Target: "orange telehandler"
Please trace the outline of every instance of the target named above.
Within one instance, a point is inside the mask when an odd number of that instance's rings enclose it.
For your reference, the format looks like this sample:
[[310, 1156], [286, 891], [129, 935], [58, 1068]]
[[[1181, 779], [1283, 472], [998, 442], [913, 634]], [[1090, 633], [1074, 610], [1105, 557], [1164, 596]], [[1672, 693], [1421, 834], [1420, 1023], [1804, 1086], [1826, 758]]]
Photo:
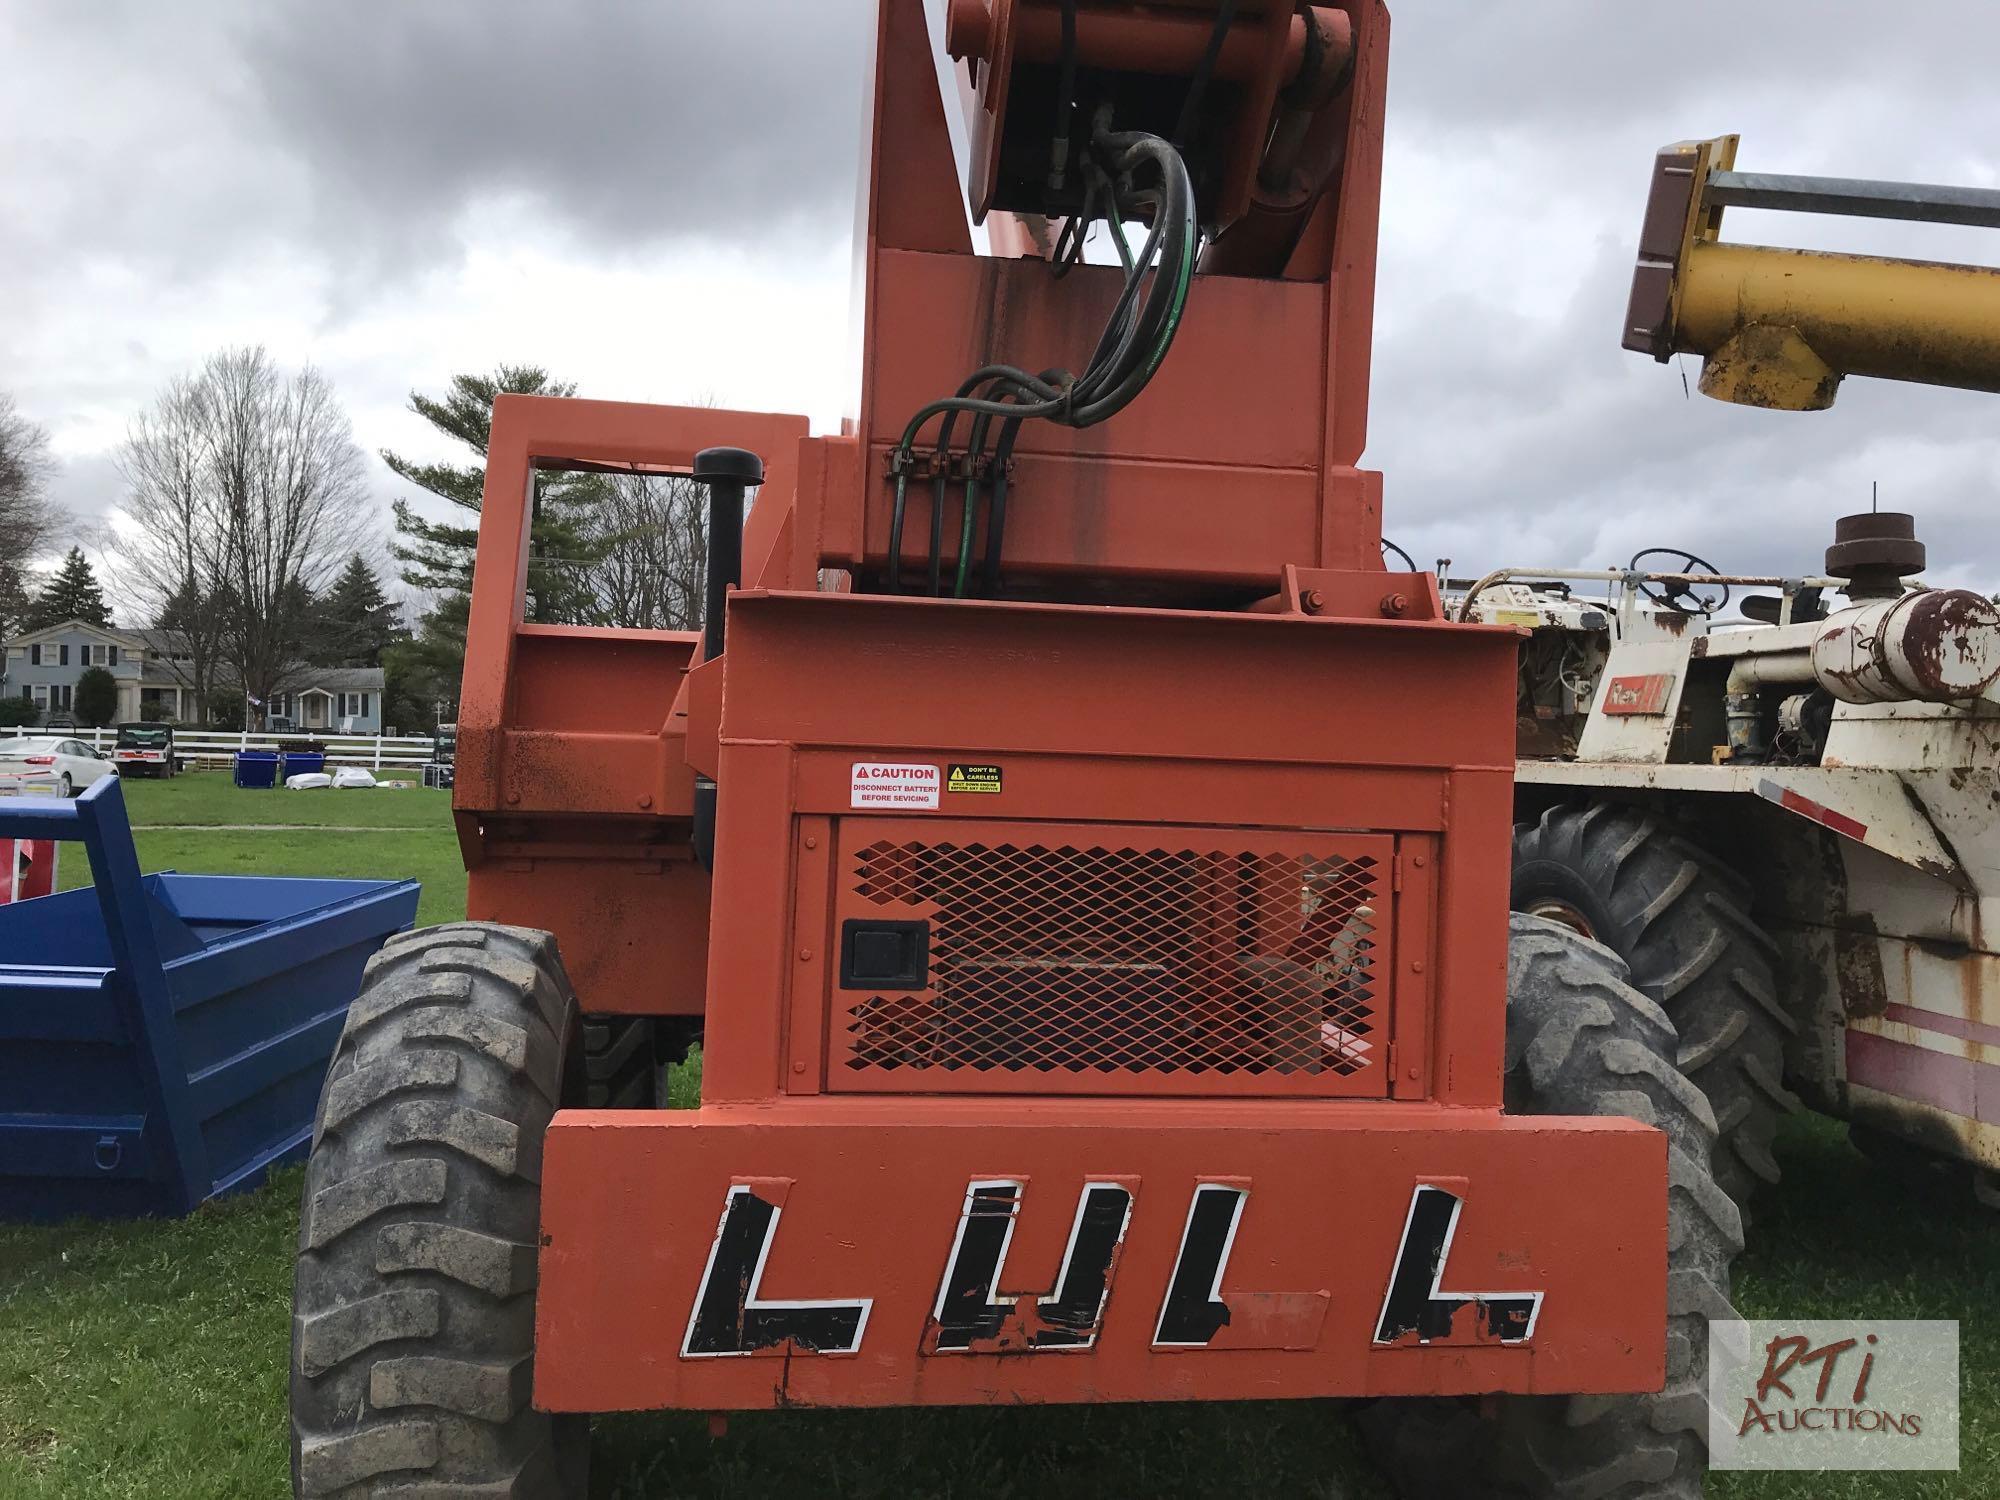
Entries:
[[[458, 730], [455, 807], [473, 918], [394, 940], [372, 964], [327, 1084], [304, 1194], [291, 1369], [295, 1488], [307, 1495], [582, 1495], [592, 1411], [1373, 1396], [1368, 1426], [1409, 1494], [1698, 1495], [1705, 1316], [1724, 1307], [1739, 1222], [1708, 1170], [1714, 1118], [1676, 1067], [1674, 1028], [1603, 947], [1507, 909], [1517, 631], [1449, 621], [1431, 575], [1383, 569], [1379, 475], [1358, 467], [1365, 441], [1388, 31], [1380, 1], [881, 0], [862, 206], [863, 345], [856, 416], [830, 437], [796, 417], [507, 396], [495, 404]], [[691, 475], [710, 496], [708, 615], [700, 633], [579, 629], [524, 620], [535, 473], [577, 469]], [[703, 1042], [700, 1108], [654, 1108], [655, 1061]]]

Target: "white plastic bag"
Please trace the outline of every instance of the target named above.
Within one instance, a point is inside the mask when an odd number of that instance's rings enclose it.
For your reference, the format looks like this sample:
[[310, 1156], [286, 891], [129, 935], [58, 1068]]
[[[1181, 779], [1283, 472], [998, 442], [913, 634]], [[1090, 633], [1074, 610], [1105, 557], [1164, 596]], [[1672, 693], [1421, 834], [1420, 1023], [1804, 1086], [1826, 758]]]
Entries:
[[334, 772], [331, 778], [331, 785], [336, 789], [359, 788], [371, 788], [377, 785], [376, 780], [369, 770], [358, 767], [341, 767]]
[[328, 788], [334, 784], [333, 776], [323, 773], [299, 773], [286, 778], [284, 783], [287, 789], [296, 790], [304, 790]]

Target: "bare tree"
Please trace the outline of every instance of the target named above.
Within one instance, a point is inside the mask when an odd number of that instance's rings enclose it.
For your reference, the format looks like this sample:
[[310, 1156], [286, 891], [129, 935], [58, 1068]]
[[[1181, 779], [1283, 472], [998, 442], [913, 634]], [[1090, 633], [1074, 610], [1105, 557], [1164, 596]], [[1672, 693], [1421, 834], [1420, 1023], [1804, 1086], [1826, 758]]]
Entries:
[[228, 571], [231, 530], [209, 475], [210, 435], [205, 391], [197, 377], [177, 377], [160, 393], [152, 408], [134, 421], [118, 460], [127, 489], [119, 508], [124, 525], [113, 528], [104, 539], [103, 550], [117, 558], [113, 585], [133, 613], [165, 633], [169, 669], [194, 695], [196, 716], [205, 718], [224, 641], [226, 612], [217, 606], [217, 594]]
[[10, 633], [27, 603], [26, 570], [29, 560], [49, 541], [54, 529], [54, 516], [46, 494], [46, 481], [53, 466], [46, 431], [17, 411], [12, 397], [0, 392], [0, 640]]
[[208, 373], [218, 411], [214, 468], [236, 541], [225, 593], [226, 644], [248, 696], [263, 702], [301, 662], [315, 594], [331, 584], [349, 557], [366, 499], [361, 453], [330, 383], [310, 366], [287, 380], [260, 350], [232, 352], [211, 361]]
[[259, 347], [217, 353], [196, 375], [171, 384], [134, 428], [121, 459], [129, 487], [113, 542], [130, 587], [150, 597], [154, 615], [183, 649], [198, 698], [213, 690], [215, 664], [229, 665], [247, 697], [265, 702], [302, 660], [314, 594], [328, 585], [353, 552], [365, 509], [362, 457], [330, 383], [314, 368], [286, 376]]
[[687, 476], [630, 473], [602, 476], [589, 507], [579, 512], [586, 518], [589, 561], [582, 570], [590, 602], [591, 623], [629, 628], [686, 630], [700, 627], [708, 546], [706, 493]]

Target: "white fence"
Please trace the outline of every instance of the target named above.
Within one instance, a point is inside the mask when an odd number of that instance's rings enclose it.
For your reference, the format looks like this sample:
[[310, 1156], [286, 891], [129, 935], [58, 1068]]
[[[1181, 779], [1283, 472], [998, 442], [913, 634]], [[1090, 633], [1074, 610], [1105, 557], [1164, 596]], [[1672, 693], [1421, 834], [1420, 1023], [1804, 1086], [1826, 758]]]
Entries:
[[[237, 751], [301, 749], [308, 745], [325, 745], [328, 763], [366, 766], [372, 769], [420, 767], [436, 758], [436, 742], [431, 736], [399, 736], [175, 730], [174, 753], [178, 763], [228, 765]], [[84, 730], [54, 732], [89, 744], [98, 751], [108, 753], [117, 742], [115, 729]], [[49, 733], [53, 731], [23, 731], [27, 733]]]

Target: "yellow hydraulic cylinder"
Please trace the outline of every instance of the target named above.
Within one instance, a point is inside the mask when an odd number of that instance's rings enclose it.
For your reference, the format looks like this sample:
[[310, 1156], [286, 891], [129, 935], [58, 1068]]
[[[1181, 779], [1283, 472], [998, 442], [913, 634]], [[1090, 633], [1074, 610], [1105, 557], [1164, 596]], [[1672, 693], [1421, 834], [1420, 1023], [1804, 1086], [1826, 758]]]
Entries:
[[1975, 224], [2000, 219], [2000, 196], [1972, 190], [1800, 178], [1754, 177], [1732, 173], [1735, 137], [1670, 147], [1658, 157], [1624, 343], [1665, 360], [1680, 352], [1703, 355], [1702, 392], [1740, 404], [1789, 410], [1818, 410], [1831, 406], [1841, 378], [1849, 374], [2000, 392], [2000, 272], [1990, 268], [1728, 243], [1718, 240], [1722, 209], [1727, 203]]
[[1676, 347], [1705, 357], [1700, 389], [1712, 396], [1748, 405], [1807, 411], [1831, 405], [1840, 377], [1850, 374], [2000, 392], [2000, 271], [1987, 268], [1712, 242], [1696, 243], [1682, 269], [1673, 336]]

